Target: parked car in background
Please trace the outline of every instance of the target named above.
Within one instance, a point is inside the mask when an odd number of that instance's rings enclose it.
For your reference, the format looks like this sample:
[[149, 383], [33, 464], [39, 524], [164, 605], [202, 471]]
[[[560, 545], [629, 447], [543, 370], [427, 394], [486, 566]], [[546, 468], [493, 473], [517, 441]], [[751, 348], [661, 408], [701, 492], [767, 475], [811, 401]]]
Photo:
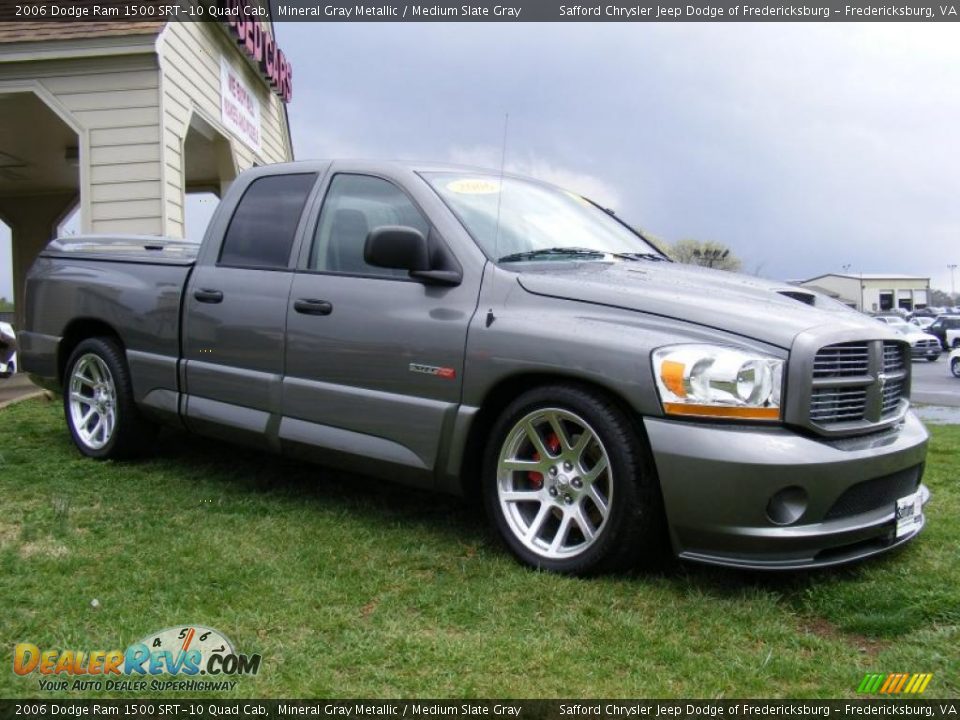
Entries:
[[947, 314], [938, 316], [935, 320], [925, 331], [938, 338], [944, 350], [950, 350], [951, 348], [948, 342], [946, 335], [947, 330], [953, 330], [960, 329], [960, 314]]
[[949, 360], [949, 366], [951, 371], [954, 376], [960, 378], [960, 347], [950, 353]]
[[17, 367], [16, 336], [14, 329], [9, 323], [4, 322], [0, 322], [0, 378], [5, 378], [9, 377], [16, 372]]
[[941, 351], [941, 345], [937, 338], [903, 319], [887, 316], [881, 316], [874, 318], [905, 336], [911, 346], [911, 359], [925, 359], [933, 363], [939, 358]]
[[956, 328], [948, 328], [945, 332], [945, 339], [946, 349], [951, 350], [960, 348], [960, 327]]
[[916, 316], [912, 318], [911, 317], [910, 322], [918, 327], [923, 330], [926, 330], [934, 322], [935, 318], [926, 316]]

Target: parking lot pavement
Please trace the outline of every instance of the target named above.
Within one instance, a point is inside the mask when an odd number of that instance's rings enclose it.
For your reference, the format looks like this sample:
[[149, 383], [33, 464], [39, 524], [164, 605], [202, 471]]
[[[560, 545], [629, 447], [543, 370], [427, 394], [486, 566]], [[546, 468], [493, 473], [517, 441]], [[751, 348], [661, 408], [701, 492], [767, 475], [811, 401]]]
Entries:
[[947, 355], [943, 354], [937, 362], [917, 361], [912, 362], [912, 383], [911, 400], [920, 403], [945, 406], [960, 407], [960, 379], [953, 376], [950, 372], [947, 361]]
[[26, 374], [16, 374], [9, 378], [5, 379], [0, 379], [0, 407], [4, 406], [8, 403], [26, 396], [42, 392], [40, 388], [31, 383]]

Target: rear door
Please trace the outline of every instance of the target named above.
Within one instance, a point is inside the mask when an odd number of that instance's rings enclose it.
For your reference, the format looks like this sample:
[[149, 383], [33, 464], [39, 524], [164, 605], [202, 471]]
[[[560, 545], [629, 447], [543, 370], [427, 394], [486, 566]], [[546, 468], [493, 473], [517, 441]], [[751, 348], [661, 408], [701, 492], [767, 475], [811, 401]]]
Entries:
[[294, 258], [303, 210], [317, 179], [317, 173], [260, 175], [245, 186], [232, 217], [228, 221], [216, 256], [208, 257], [194, 269], [185, 298], [183, 341], [187, 424], [194, 430], [260, 445], [271, 443], [268, 431], [270, 416], [279, 413], [284, 354], [286, 313], [292, 283]]
[[328, 181], [318, 219], [305, 239], [300, 268], [294, 278], [287, 318], [287, 358], [283, 389], [283, 417], [279, 434], [285, 447], [321, 449], [325, 460], [358, 467], [386, 466], [392, 476], [428, 483], [443, 436], [449, 427], [460, 399], [467, 328], [478, 302], [479, 275], [466, 274], [458, 287], [431, 285], [411, 279], [406, 272], [375, 267], [364, 262], [363, 247], [369, 231], [384, 224], [416, 227], [435, 245], [444, 243], [434, 224], [399, 181], [371, 174], [339, 172]]

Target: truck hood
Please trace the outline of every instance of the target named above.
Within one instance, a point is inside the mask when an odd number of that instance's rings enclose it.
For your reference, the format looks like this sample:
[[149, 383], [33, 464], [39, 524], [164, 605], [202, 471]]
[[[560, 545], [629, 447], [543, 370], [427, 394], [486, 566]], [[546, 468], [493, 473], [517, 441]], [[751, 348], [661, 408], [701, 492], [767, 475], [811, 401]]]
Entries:
[[534, 294], [615, 307], [663, 316], [722, 330], [788, 349], [798, 334], [815, 327], [829, 326], [834, 330], [847, 328], [866, 337], [885, 338], [897, 335], [873, 320], [821, 294], [799, 287], [730, 272], [673, 263], [640, 260], [616, 262], [560, 262], [532, 264], [518, 274], [518, 283], [527, 291]]

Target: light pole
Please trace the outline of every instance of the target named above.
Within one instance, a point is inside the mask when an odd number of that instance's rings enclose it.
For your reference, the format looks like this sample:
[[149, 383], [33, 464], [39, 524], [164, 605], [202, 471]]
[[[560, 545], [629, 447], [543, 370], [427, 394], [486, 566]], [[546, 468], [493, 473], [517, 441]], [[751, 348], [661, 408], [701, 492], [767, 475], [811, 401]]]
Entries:
[[954, 278], [954, 273], [958, 266], [957, 264], [948, 264], [947, 267], [950, 271], [951, 283], [951, 301], [956, 303], [956, 298]]

